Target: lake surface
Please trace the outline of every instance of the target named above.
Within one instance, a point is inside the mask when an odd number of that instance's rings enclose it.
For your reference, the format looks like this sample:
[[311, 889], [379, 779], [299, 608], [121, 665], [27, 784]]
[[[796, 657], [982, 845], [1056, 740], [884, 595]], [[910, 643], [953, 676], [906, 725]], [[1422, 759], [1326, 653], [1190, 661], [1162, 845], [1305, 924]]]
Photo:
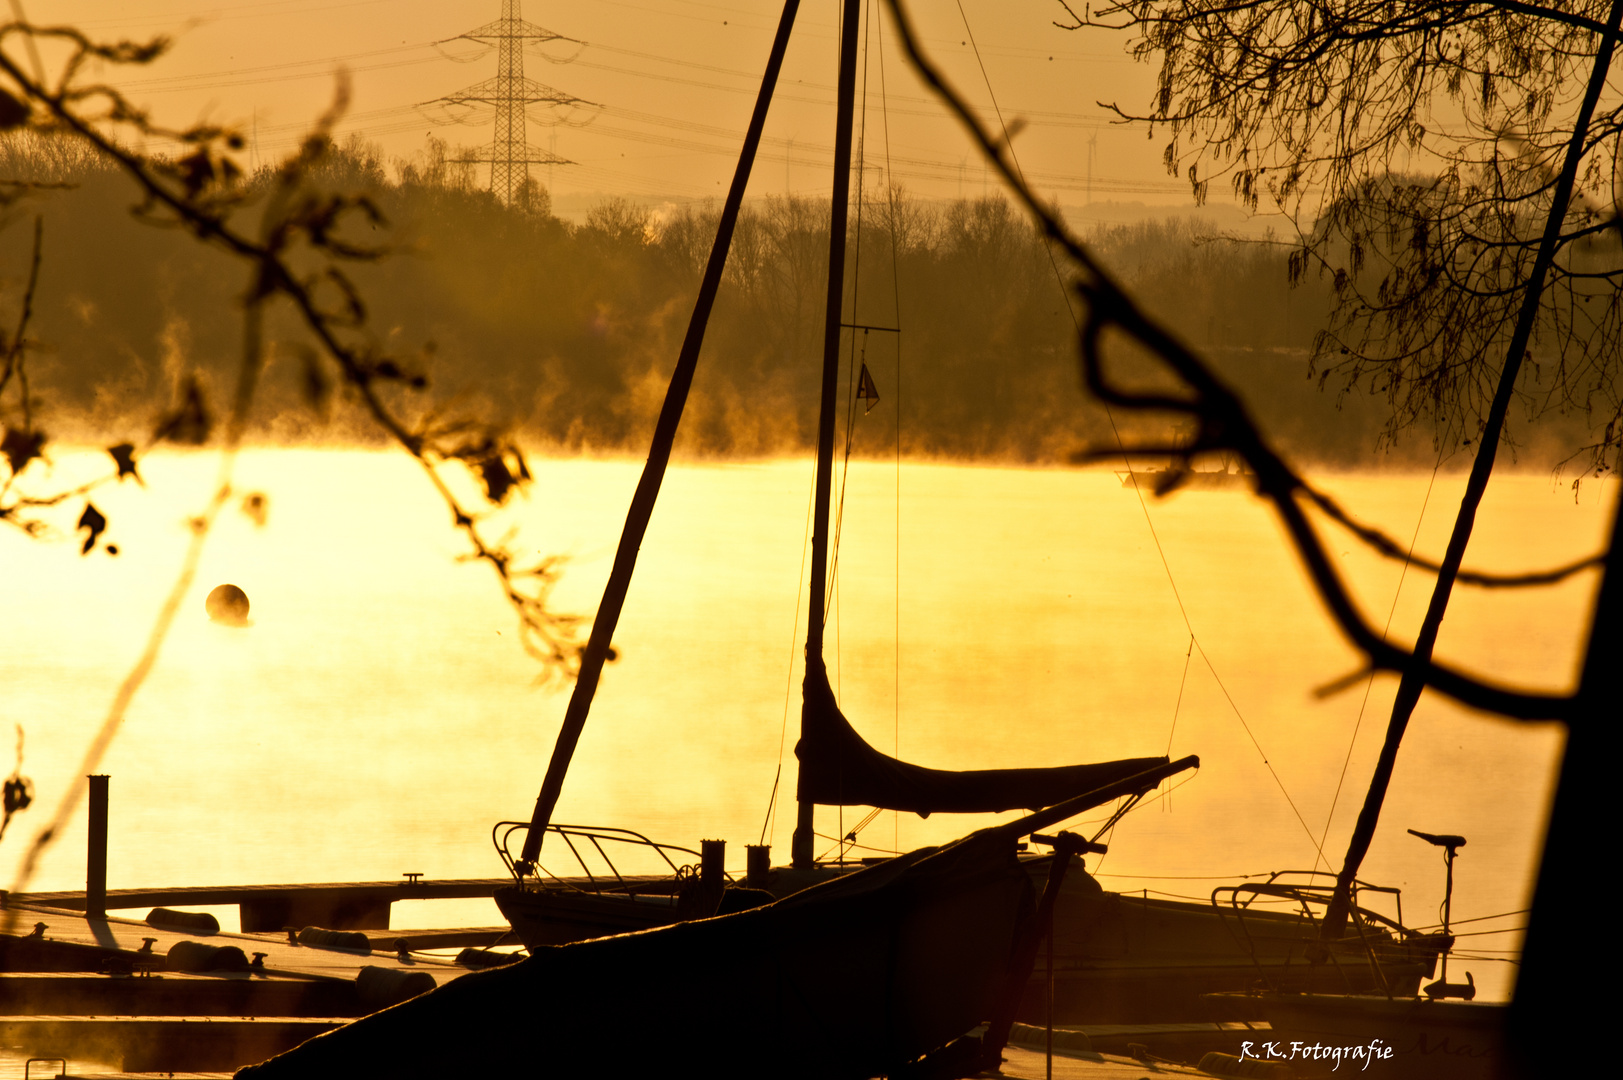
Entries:
[[[850, 466], [829, 647], [831, 673], [846, 715], [873, 745], [921, 764], [949, 768], [1045, 765], [1164, 753], [1201, 755], [1200, 773], [1126, 817], [1089, 865], [1109, 888], [1200, 897], [1242, 875], [1315, 867], [1319, 835], [1330, 866], [1338, 866], [1386, 725], [1395, 678], [1319, 700], [1313, 690], [1358, 666], [1316, 602], [1265, 505], [1244, 492], [1187, 492], [1145, 504], [1110, 471], [864, 463]], [[228, 510], [210, 538], [193, 592], [99, 771], [112, 775], [109, 886], [500, 876], [489, 833], [496, 820], [528, 818], [567, 698], [566, 685], [542, 685], [489, 569], [459, 561], [463, 545], [418, 467], [398, 453], [260, 449], [241, 455], [234, 490], [267, 495], [267, 523]], [[674, 467], [667, 478], [600, 691], [557, 811], [560, 822], [624, 826], [695, 848], [700, 837], [727, 839], [730, 868], [764, 835], [784, 859], [792, 826], [810, 460]], [[67, 786], [182, 563], [188, 518], [207, 502], [217, 458], [169, 451], [143, 460], [145, 482], [94, 492], [119, 556], [0, 533], [5, 572], [4, 721], [26, 729], [24, 771], [40, 797], [5, 838], [0, 871], [13, 881], [20, 853]], [[1561, 738], [1555, 727], [1484, 719], [1428, 694], [1410, 728], [1363, 879], [1402, 887], [1410, 925], [1432, 924], [1443, 897], [1442, 856], [1404, 829], [1467, 835], [1456, 870], [1455, 919], [1501, 915], [1525, 908]], [[1597, 577], [1590, 571], [1549, 590], [1458, 589], [1439, 643], [1439, 656], [1518, 685], [1557, 691], [1573, 685]], [[537, 460], [535, 486], [487, 528], [516, 528], [515, 549], [571, 557], [555, 606], [587, 615], [596, 607], [640, 461]], [[1578, 498], [1546, 476], [1498, 476], [1491, 487], [1466, 564], [1496, 571], [1552, 566], [1600, 549], [1615, 490], [1590, 484]], [[1408, 542], [1427, 496], [1429, 476], [1328, 475], [1318, 480], [1362, 518]], [[1326, 528], [1331, 549], [1377, 627], [1392, 608], [1402, 569]], [[945, 841], [992, 819], [884, 814], [862, 831], [861, 844], [885, 850]], [[1463, 940], [1481, 959], [1463, 963], [1493, 997], [1506, 993], [1521, 917], [1475, 924], [1501, 933]], [[44, 857], [31, 890], [83, 887], [83, 812]], [[496, 924], [491, 904], [396, 904], [396, 926]], [[1441, 553], [1464, 477], [1438, 477], [1418, 537], [1421, 552]], [[239, 584], [253, 601], [249, 628], [211, 624], [202, 598], [220, 582]], [[1393, 636], [1412, 640], [1431, 580], [1411, 571], [1396, 602]], [[56, 480], [104, 472], [104, 455], [60, 453]], [[818, 830], [840, 836], [864, 813], [822, 808]]]

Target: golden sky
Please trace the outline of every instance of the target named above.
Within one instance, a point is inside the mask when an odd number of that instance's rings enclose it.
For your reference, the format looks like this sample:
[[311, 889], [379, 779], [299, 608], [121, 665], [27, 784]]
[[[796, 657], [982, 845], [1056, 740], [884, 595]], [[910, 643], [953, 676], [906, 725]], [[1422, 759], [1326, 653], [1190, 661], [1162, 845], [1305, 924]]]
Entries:
[[[496, 75], [495, 50], [456, 37], [500, 16], [500, 0], [243, 0], [209, 3], [180, 0], [24, 0], [26, 13], [41, 24], [74, 23], [98, 38], [171, 36], [172, 52], [150, 68], [115, 80], [167, 122], [217, 121], [240, 124], [262, 161], [287, 151], [332, 98], [336, 70], [349, 71], [354, 97], [341, 131], [359, 131], [393, 159], [420, 152], [429, 133], [470, 149], [492, 139], [489, 113], [455, 124], [445, 110], [422, 104]], [[647, 201], [720, 195], [731, 173], [780, 9], [775, 0], [580, 0], [567, 4], [528, 0], [523, 17], [584, 45], [560, 41], [526, 50], [526, 76], [598, 106], [573, 109], [561, 121], [542, 106], [531, 107], [530, 143], [576, 163], [549, 170], [555, 197], [622, 194]], [[1065, 13], [1053, 0], [915, 0], [912, 14], [942, 65], [977, 105], [1029, 123], [1016, 142], [1022, 165], [1044, 193], [1074, 207], [1093, 199], [1188, 205], [1188, 186], [1163, 172], [1160, 139], [1150, 140], [1143, 128], [1111, 125], [1098, 100], [1144, 105], [1153, 84], [1153, 71], [1125, 57], [1123, 36], [1105, 31], [1065, 31], [1053, 26]], [[989, 184], [962, 133], [905, 68], [888, 25], [874, 30], [867, 70], [869, 184], [877, 184], [888, 161], [888, 173], [919, 195], [938, 198], [980, 195]], [[826, 193], [832, 140], [836, 0], [806, 0], [801, 11], [751, 193]]]

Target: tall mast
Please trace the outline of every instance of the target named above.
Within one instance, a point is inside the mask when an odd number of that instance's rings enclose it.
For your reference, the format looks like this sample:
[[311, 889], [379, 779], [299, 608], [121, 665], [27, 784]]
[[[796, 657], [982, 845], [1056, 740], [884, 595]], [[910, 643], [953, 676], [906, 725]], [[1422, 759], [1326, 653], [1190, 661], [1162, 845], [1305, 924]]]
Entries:
[[658, 419], [647, 462], [635, 492], [608, 581], [582, 657], [580, 670], [536, 805], [519, 863], [533, 868], [588, 713], [630, 583], [640, 545], [648, 527], [696, 367], [707, 323], [719, 287], [731, 239], [800, 0], [786, 0], [761, 86], [684, 342]]
[[[823, 357], [818, 436], [806, 659], [808, 670], [822, 663], [827, 593], [832, 464], [842, 317], [844, 271], [855, 92], [856, 47], [861, 0], [842, 0], [840, 55], [837, 89], [837, 113]], [[791, 859], [793, 866], [810, 866], [814, 861], [813, 802], [801, 800], [791, 847]]]

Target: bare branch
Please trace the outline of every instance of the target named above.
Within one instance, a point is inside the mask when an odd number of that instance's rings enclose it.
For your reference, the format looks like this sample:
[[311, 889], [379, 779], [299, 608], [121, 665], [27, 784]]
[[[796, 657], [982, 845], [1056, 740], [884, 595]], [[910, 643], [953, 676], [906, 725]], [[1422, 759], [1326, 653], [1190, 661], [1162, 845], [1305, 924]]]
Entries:
[[[1297, 223], [1301, 253], [1324, 267], [1333, 280], [1335, 305], [1325, 334], [1315, 339], [1309, 369], [1344, 393], [1357, 389], [1386, 397], [1391, 410], [1385, 438], [1425, 420], [1441, 431], [1469, 431], [1486, 415], [1492, 395], [1487, 373], [1502, 359], [1542, 235], [1581, 88], [1602, 41], [1608, 0], [1556, 4], [1427, 0], [1123, 0], [1091, 11], [1060, 3], [1073, 25], [1111, 25], [1130, 32], [1129, 54], [1159, 67], [1155, 95], [1144, 108], [1113, 107], [1117, 116], [1169, 131], [1164, 157], [1170, 174], [1189, 177], [1198, 197], [1212, 181], [1227, 177], [1236, 197], [1254, 210], [1266, 198]], [[1613, 468], [1623, 447], [1622, 319], [1613, 303], [1594, 313], [1546, 290], [1531, 348], [1549, 382], [1523, 398], [1530, 415], [1581, 408], [1605, 434], [1586, 449], [1587, 469], [1598, 475]], [[1619, 198], [1613, 173], [1623, 149], [1614, 106], [1583, 142], [1580, 194], [1564, 212], [1561, 263], [1552, 271], [1613, 295], [1623, 275], [1623, 246], [1614, 239], [1567, 251], [1574, 239], [1609, 232]]]
[[[1328, 612], [1352, 645], [1367, 657], [1372, 670], [1416, 671], [1428, 686], [1466, 705], [1523, 720], [1564, 719], [1572, 709], [1572, 697], [1519, 691], [1429, 660], [1421, 662], [1408, 651], [1388, 644], [1359, 613], [1295, 494], [1310, 488], [1270, 447], [1236, 395], [1209, 368], [1162, 327], [1140, 311], [1058, 216], [1031, 191], [1001, 146], [920, 49], [902, 0], [890, 0], [904, 49], [915, 70], [956, 115], [982, 153], [1042, 230], [1072, 261], [1080, 273], [1074, 287], [1086, 310], [1079, 342], [1085, 382], [1091, 392], [1105, 402], [1127, 408], [1164, 410], [1187, 416], [1198, 424], [1197, 445], [1229, 449], [1239, 454], [1255, 471], [1258, 492], [1272, 504]], [[1099, 344], [1106, 329], [1120, 330], [1159, 358], [1189, 393], [1187, 398], [1137, 394], [1112, 384], [1105, 372]]]
[[[571, 678], [579, 659], [579, 618], [553, 612], [545, 605], [551, 577], [532, 577], [527, 592], [508, 552], [480, 534], [479, 513], [459, 500], [436, 471], [440, 463], [461, 459], [456, 447], [438, 442], [425, 430], [415, 430], [383, 400], [385, 386], [422, 387], [421, 379], [407, 374], [407, 365], [381, 354], [370, 341], [352, 336], [365, 325], [365, 307], [340, 263], [376, 260], [383, 250], [348, 243], [340, 229], [354, 215], [372, 224], [383, 220], [376, 206], [363, 196], [315, 196], [304, 190], [303, 179], [331, 146], [331, 131], [348, 105], [347, 81], [341, 81], [334, 101], [296, 153], [279, 168], [257, 238], [235, 226], [230, 217], [248, 198], [231, 155], [243, 145], [238, 134], [209, 124], [179, 131], [158, 127], [117, 91], [105, 85], [79, 87], [72, 78], [91, 57], [117, 64], [141, 64], [161, 55], [168, 42], [96, 44], [72, 28], [41, 29], [13, 24], [0, 28], [0, 69], [28, 99], [44, 109], [54, 127], [77, 134], [134, 180], [145, 199], [139, 212], [150, 221], [182, 227], [202, 241], [244, 260], [256, 269], [250, 301], [281, 297], [289, 301], [374, 421], [399, 445], [417, 459], [477, 557], [491, 568], [519, 618], [525, 647], [550, 670]], [[7, 38], [17, 35], [63, 40], [75, 48], [61, 80], [52, 88], [33, 78], [3, 52]], [[190, 150], [187, 156], [173, 162], [133, 152], [101, 129], [106, 124], [127, 126], [146, 136], [172, 139]], [[300, 277], [287, 258], [301, 246], [326, 257], [330, 264], [316, 277]], [[321, 299], [329, 288], [340, 297], [336, 307]], [[507, 455], [516, 459], [519, 451], [503, 440]], [[100, 111], [90, 115], [82, 111], [92, 101]]]

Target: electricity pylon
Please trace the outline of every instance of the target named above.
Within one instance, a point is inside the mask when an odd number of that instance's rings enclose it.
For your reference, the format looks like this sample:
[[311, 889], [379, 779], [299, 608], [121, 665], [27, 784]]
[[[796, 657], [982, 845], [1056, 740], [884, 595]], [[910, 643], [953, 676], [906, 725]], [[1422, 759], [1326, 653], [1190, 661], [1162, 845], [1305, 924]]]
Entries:
[[527, 78], [523, 74], [523, 49], [532, 42], [576, 41], [521, 19], [520, 0], [502, 0], [501, 18], [450, 40], [470, 40], [498, 47], [498, 73], [496, 78], [478, 83], [424, 105], [465, 106], [491, 106], [495, 108], [494, 142], [465, 156], [461, 161], [489, 162], [491, 169], [491, 189], [504, 203], [511, 204], [529, 176], [530, 164], [574, 164], [556, 155], [528, 145], [526, 135], [527, 106], [544, 103], [554, 108], [593, 104]]

